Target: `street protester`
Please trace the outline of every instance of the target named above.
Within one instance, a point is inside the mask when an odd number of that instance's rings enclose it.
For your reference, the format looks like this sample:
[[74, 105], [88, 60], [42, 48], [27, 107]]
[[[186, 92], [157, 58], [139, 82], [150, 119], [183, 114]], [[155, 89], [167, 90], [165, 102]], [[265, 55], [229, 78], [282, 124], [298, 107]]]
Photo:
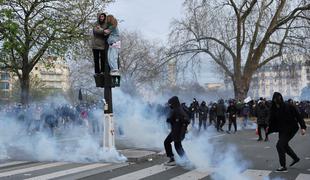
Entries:
[[226, 111], [226, 107], [224, 103], [224, 100], [222, 99], [220, 99], [216, 107], [217, 125], [216, 125], [218, 133], [220, 131], [224, 131], [223, 128], [223, 127], [225, 124], [226, 120], [225, 115]]
[[118, 61], [119, 50], [121, 45], [120, 36], [118, 28], [118, 23], [116, 19], [116, 18], [113, 17], [113, 15], [109, 15], [105, 18], [107, 19], [107, 31], [109, 32], [109, 36], [107, 40], [109, 46], [108, 51], [108, 61], [110, 68], [111, 68], [110, 73], [112, 76], [119, 76]]
[[237, 108], [234, 101], [232, 100], [230, 100], [229, 105], [227, 109], [227, 111], [229, 119], [229, 125], [227, 133], [230, 133], [231, 131], [231, 127], [233, 123], [234, 126], [234, 133], [238, 132], [237, 131], [237, 121], [236, 123], [237, 115]]
[[93, 53], [94, 61], [95, 74], [98, 74], [104, 72], [104, 65], [105, 59], [107, 56], [107, 47], [108, 49], [107, 43], [107, 39], [110, 32], [108, 29], [107, 31], [106, 14], [104, 13], [99, 13], [98, 16], [97, 22], [94, 24], [93, 29], [92, 48]]
[[198, 118], [199, 114], [199, 102], [195, 99], [197, 98], [193, 98], [193, 99], [192, 103], [191, 103], [189, 108], [191, 113], [191, 115], [190, 117], [192, 124], [193, 129], [195, 124], [195, 119]]
[[263, 140], [261, 130], [263, 128], [265, 132], [265, 141], [268, 141], [268, 135], [267, 131], [268, 121], [269, 113], [269, 109], [266, 105], [264, 100], [262, 98], [258, 101], [258, 105], [256, 107], [255, 112], [257, 119], [257, 129], [258, 135], [259, 137], [257, 141], [261, 141]]
[[209, 116], [209, 126], [213, 124], [216, 128], [216, 123], [217, 125], [216, 120], [216, 108], [217, 104], [215, 103], [210, 103]]
[[300, 159], [289, 145], [289, 141], [293, 138], [298, 131], [299, 128], [298, 123], [301, 128], [301, 134], [304, 135], [306, 131], [306, 127], [305, 122], [296, 108], [292, 105], [284, 103], [282, 95], [278, 92], [274, 92], [272, 100], [272, 103], [270, 111], [269, 125], [268, 129], [268, 133], [278, 132], [278, 141], [276, 145], [277, 150], [281, 167], [280, 167], [275, 171], [280, 172], [287, 172], [286, 161], [286, 154], [288, 154], [293, 160], [289, 166], [292, 166], [300, 161]]
[[199, 108], [199, 132], [201, 129], [202, 124], [204, 128], [205, 131], [207, 128], [207, 121], [208, 111], [209, 111], [205, 101], [202, 101], [202, 102]]
[[177, 96], [174, 96], [168, 100], [168, 103], [171, 109], [170, 113], [167, 119], [167, 121], [171, 126], [171, 130], [169, 134], [166, 138], [164, 142], [164, 145], [167, 157], [169, 157], [169, 161], [164, 164], [168, 166], [172, 166], [176, 165], [173, 152], [172, 153], [172, 148], [171, 143], [174, 142], [175, 149], [178, 154], [181, 158], [185, 156], [185, 152], [182, 146], [182, 141], [185, 137], [186, 131], [187, 131], [187, 127], [190, 121], [188, 116], [181, 106], [180, 102]]

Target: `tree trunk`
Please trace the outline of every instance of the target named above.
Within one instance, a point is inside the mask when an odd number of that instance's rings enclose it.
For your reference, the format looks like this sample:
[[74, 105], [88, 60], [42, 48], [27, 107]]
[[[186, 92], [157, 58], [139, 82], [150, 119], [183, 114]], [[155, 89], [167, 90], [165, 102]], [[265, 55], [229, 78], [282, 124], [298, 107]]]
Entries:
[[250, 82], [251, 77], [247, 76], [242, 76], [242, 77], [234, 81], [233, 86], [234, 84], [234, 91], [235, 99], [240, 99], [242, 101], [246, 98], [250, 87], [250, 84], [251, 80]]
[[21, 79], [20, 79], [21, 95], [21, 102], [23, 105], [27, 105], [29, 103], [29, 99], [30, 83], [30, 73], [27, 71], [23, 70]]

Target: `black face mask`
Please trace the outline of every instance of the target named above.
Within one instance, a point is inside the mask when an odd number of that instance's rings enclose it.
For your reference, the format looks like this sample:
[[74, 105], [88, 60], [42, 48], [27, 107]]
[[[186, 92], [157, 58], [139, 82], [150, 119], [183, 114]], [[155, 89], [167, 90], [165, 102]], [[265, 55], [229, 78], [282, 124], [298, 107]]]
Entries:
[[275, 103], [279, 105], [282, 104], [282, 98], [280, 96], [276, 96], [274, 100]]

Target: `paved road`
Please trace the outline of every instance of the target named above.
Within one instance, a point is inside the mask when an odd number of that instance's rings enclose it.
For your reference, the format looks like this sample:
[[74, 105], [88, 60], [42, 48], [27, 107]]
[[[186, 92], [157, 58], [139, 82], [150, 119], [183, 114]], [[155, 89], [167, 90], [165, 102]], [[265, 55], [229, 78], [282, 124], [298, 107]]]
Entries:
[[[117, 164], [115, 163], [97, 163], [85, 164], [62, 162], [35, 162], [11, 160], [9, 161], [0, 161], [0, 179], [99, 179], [131, 180], [140, 179], [154, 180], [175, 179], [213, 179], [216, 166], [205, 169], [201, 172], [194, 169], [187, 169], [180, 166], [170, 167], [162, 165], [167, 159], [163, 156], [158, 156], [150, 161], [146, 160], [135, 162], [129, 162]], [[271, 178], [280, 178], [290, 180], [310, 180], [310, 145], [309, 132], [304, 136], [296, 135], [291, 144], [302, 160], [293, 168], [289, 168], [289, 172], [285, 173], [277, 173], [273, 171], [278, 167], [278, 159], [275, 148], [275, 143], [277, 139], [276, 134], [270, 136], [270, 142], [257, 142], [254, 130], [244, 130], [234, 134], [227, 134], [219, 136], [210, 140], [217, 143], [217, 147], [219, 151], [225, 149], [229, 143], [237, 145], [237, 150], [249, 164], [248, 168], [242, 171], [242, 176], [246, 177], [251, 180]]]

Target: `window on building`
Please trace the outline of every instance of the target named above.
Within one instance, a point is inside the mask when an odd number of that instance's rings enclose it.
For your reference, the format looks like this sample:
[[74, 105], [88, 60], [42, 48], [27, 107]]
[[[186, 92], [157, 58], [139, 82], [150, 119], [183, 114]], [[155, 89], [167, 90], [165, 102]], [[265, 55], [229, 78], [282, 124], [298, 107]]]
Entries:
[[2, 72], [1, 75], [1, 80], [9, 80], [10, 78], [10, 77], [9, 73], [5, 72]]
[[9, 87], [10, 84], [7, 82], [0, 82], [0, 89], [9, 89], [10, 85]]

